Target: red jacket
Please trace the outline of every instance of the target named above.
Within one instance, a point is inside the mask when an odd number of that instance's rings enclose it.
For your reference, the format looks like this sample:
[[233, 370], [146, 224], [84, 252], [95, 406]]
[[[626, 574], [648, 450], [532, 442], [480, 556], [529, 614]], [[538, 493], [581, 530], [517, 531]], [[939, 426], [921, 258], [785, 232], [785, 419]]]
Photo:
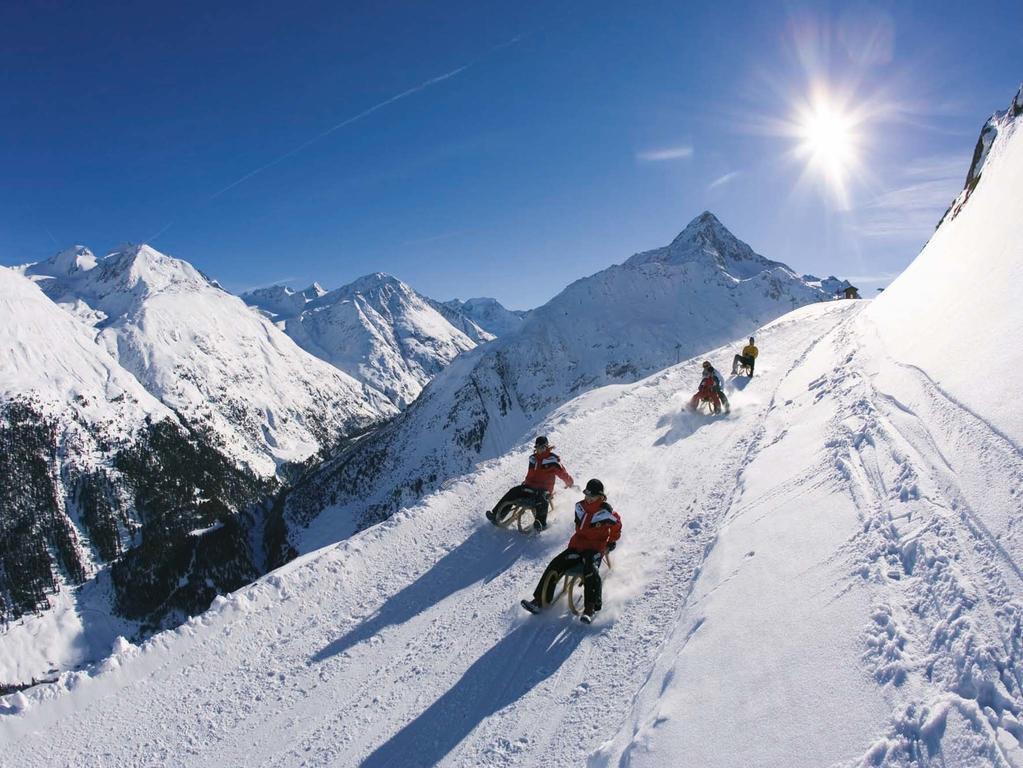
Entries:
[[572, 477], [562, 465], [559, 457], [548, 448], [542, 452], [530, 454], [529, 465], [524, 485], [549, 492], [553, 492], [555, 485], [555, 477], [560, 478], [567, 486], [571, 486], [574, 482]]
[[701, 381], [698, 392], [698, 396], [706, 399], [710, 399], [715, 397], [717, 389], [717, 383], [712, 376], [706, 376]]
[[605, 552], [608, 544], [619, 540], [621, 533], [621, 518], [606, 501], [596, 498], [591, 501], [584, 500], [577, 503], [575, 507], [575, 518], [576, 532], [569, 541], [568, 548], [577, 550]]

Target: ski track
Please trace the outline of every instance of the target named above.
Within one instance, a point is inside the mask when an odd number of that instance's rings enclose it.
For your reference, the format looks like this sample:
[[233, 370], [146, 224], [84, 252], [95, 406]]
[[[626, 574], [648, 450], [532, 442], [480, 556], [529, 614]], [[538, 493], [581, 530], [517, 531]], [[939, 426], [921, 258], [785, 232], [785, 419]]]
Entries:
[[[694, 383], [697, 361], [689, 361], [629, 387], [607, 388], [582, 396], [553, 414], [546, 425], [579, 486], [590, 476], [602, 477], [624, 522], [623, 539], [605, 583], [605, 609], [591, 628], [567, 619], [564, 602], [537, 618], [518, 609], [548, 560], [567, 542], [576, 492], [558, 489], [549, 530], [541, 537], [493, 528], [481, 518], [486, 504], [519, 479], [524, 453], [484, 463], [475, 475], [452, 480], [424, 503], [342, 543], [299, 559], [119, 662], [97, 677], [44, 694], [25, 718], [0, 718], [15, 747], [0, 757], [2, 766], [104, 765], [389, 766], [628, 765], [657, 697], [673, 682], [673, 659], [703, 627], [699, 604], [736, 575], [742, 564], [693, 601], [692, 591], [724, 525], [744, 515], [768, 515], [773, 497], [837, 482], [853, 497], [863, 526], [827, 562], [807, 562], [806, 572], [835, 564], [845, 576], [834, 583], [834, 600], [854, 588], [869, 588], [876, 604], [863, 631], [863, 668], [892, 704], [890, 731], [866, 738], [864, 754], [835, 765], [928, 766], [962, 764], [955, 757], [980, 756], [990, 765], [1023, 766], [1020, 669], [1023, 646], [1019, 526], [1008, 513], [1023, 478], [1023, 456], [1010, 440], [940, 390], [923, 372], [902, 366], [858, 340], [870, 334], [854, 306], [788, 315], [757, 334], [770, 360], [746, 387], [732, 392], [733, 415], [713, 421], [680, 413]], [[786, 439], [765, 425], [785, 383], [826, 338], [831, 348], [852, 350], [835, 369], [810, 382], [808, 391], [840, 401], [817, 459], [752, 503], [742, 502], [743, 471], [763, 449]], [[145, 694], [154, 682], [175, 692], [172, 704]], [[1004, 498], [1008, 506], [979, 510], [973, 498]], [[726, 348], [710, 359], [731, 358]]]
[[863, 766], [1023, 765], [1023, 750], [1019, 750], [1023, 649], [1020, 555], [1023, 549], [1015, 519], [1006, 512], [1018, 508], [1017, 494], [1023, 480], [1023, 455], [1010, 439], [944, 392], [924, 372], [881, 355], [868, 359], [879, 344], [865, 349], [845, 327], [842, 341], [868, 360], [839, 372], [831, 386], [849, 399], [844, 420], [835, 430], [845, 436], [835, 441], [836, 465], [846, 472], [864, 527], [845, 552], [853, 581], [866, 580], [879, 589], [871, 624], [865, 629], [866, 649], [863, 657], [878, 683], [888, 690], [894, 705], [890, 732], [882, 735], [861, 758], [841, 764]]

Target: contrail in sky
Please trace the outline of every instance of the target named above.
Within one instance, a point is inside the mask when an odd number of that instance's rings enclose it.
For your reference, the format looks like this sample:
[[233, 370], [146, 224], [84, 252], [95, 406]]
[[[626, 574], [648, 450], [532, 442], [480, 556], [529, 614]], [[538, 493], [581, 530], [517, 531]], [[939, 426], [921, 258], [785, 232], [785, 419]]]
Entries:
[[249, 172], [211, 195], [207, 201], [211, 201], [269, 168], [297, 154], [306, 148], [338, 130], [356, 122], [393, 103], [415, 94], [458, 75], [493, 53], [521, 41], [521, 36], [517, 36], [495, 47], [475, 60], [443, 74], [436, 76], [370, 107], [365, 110], [330, 127], [269, 162]]

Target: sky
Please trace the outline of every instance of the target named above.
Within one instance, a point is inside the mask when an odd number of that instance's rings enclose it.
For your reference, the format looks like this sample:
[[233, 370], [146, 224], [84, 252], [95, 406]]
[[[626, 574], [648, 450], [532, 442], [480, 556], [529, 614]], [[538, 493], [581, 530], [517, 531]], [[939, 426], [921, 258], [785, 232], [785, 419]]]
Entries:
[[671, 241], [691, 219], [708, 209], [756, 251], [804, 273], [847, 277], [871, 295], [913, 260], [963, 183], [980, 128], [991, 113], [1008, 105], [1023, 79], [1023, 2], [986, 2], [983, 13], [962, 2], [763, 3], [759, 2], [407, 2], [118, 3], [8, 2], [0, 10], [0, 265], [38, 261], [71, 244], [83, 244], [102, 254], [126, 242], [144, 242], [193, 264], [234, 292], [277, 283], [337, 287], [369, 272], [388, 271], [434, 299], [492, 295], [511, 308], [538, 307], [572, 281]]

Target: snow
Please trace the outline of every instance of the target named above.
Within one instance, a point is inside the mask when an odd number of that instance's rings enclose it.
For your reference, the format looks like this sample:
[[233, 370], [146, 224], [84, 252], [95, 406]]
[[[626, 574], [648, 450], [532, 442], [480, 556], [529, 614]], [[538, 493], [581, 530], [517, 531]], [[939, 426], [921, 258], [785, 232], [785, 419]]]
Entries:
[[878, 298], [870, 313], [877, 323], [881, 341], [904, 365], [914, 366], [948, 395], [1004, 432], [1018, 446], [1023, 445], [1023, 413], [1015, 396], [993, 396], [992, 382], [1014, 382], [1019, 376], [1018, 338], [1021, 328], [1019, 320], [1019, 286], [1023, 284], [1023, 245], [1019, 239], [1018, 222], [1023, 221], [1023, 141], [1019, 140], [1019, 119], [1003, 123], [989, 154], [984, 172], [969, 199], [954, 218], [947, 219], [909, 268]]
[[90, 423], [103, 424], [119, 419], [130, 432], [148, 415], [160, 419], [171, 413], [159, 403], [98, 344], [86, 326], [62, 311], [31, 281], [12, 269], [0, 268], [0, 366], [0, 398], [5, 399], [15, 396], [29, 397], [42, 407], [58, 410], [72, 408]]
[[499, 302], [495, 299], [487, 297], [477, 297], [462, 301], [456, 298], [441, 305], [448, 311], [464, 317], [491, 338], [505, 336], [515, 332], [521, 327], [529, 313], [522, 311], [508, 310]]
[[137, 623], [119, 618], [110, 611], [111, 587], [105, 575], [78, 588], [62, 585], [61, 591], [49, 598], [52, 608], [37, 615], [25, 616], [7, 625], [2, 636], [4, 653], [0, 655], [0, 683], [26, 682], [32, 679], [54, 679], [62, 670], [74, 670], [109, 655], [117, 636], [134, 634], [138, 629]]
[[398, 279], [383, 273], [373, 273], [333, 291], [325, 292], [316, 284], [300, 294], [280, 285], [246, 294], [244, 300], [268, 312], [290, 337], [305, 350], [385, 395], [398, 407], [405, 407], [417, 397], [427, 382], [460, 353], [476, 347], [476, 342], [450, 323], [430, 302]]

